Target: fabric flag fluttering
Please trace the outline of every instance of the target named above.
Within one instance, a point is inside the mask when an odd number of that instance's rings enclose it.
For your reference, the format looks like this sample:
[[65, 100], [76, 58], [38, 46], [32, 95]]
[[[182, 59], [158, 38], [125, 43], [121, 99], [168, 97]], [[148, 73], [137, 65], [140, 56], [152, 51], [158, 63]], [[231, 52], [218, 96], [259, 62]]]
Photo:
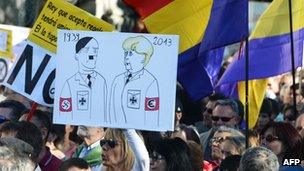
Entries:
[[[291, 53], [289, 19], [288, 0], [274, 0], [265, 11], [258, 21], [256, 27], [250, 36], [249, 45], [249, 74], [250, 84], [254, 87], [250, 87], [249, 104], [250, 113], [249, 122], [249, 127], [252, 128], [257, 121], [259, 110], [263, 101], [267, 82], [264, 78], [266, 78], [282, 74], [292, 70], [291, 57]], [[304, 16], [304, 0], [292, 0], [293, 30], [295, 61], [295, 67], [299, 67], [302, 66], [304, 34], [304, 24], [303, 20]], [[217, 85], [231, 84], [240, 81], [244, 81], [245, 77], [244, 66], [245, 68], [245, 53], [242, 53], [241, 58], [235, 60], [230, 65]], [[244, 94], [240, 92], [240, 89], [244, 89], [244, 83], [238, 85], [239, 96]], [[244, 97], [240, 97], [243, 103]]]
[[201, 1], [193, 0], [156, 0], [152, 1], [148, 0], [123, 0], [128, 4], [134, 8], [140, 15], [144, 22], [147, 29], [150, 33], [171, 34], [176, 34], [180, 36], [180, 42], [178, 72], [178, 80], [183, 86], [192, 99], [198, 100], [213, 92], [213, 87], [221, 65], [223, 54], [223, 48], [220, 47], [245, 39], [248, 35], [248, 0], [205, 0]]

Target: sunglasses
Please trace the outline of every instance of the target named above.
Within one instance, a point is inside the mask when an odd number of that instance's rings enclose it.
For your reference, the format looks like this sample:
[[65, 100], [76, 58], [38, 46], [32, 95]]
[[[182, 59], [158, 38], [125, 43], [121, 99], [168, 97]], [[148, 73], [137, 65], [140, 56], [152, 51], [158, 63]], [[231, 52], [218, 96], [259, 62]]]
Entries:
[[151, 152], [153, 153], [149, 153], [149, 158], [154, 161], [159, 160], [165, 159], [163, 156], [155, 151]]
[[266, 140], [266, 141], [270, 143], [274, 141], [279, 140], [280, 139], [276, 136], [268, 135], [266, 137], [262, 136], [261, 138]]
[[219, 121], [221, 118], [221, 121], [226, 122], [230, 121], [233, 117], [223, 117], [213, 116], [210, 118], [214, 121]]
[[102, 147], [106, 144], [111, 148], [115, 148], [116, 146], [117, 144], [118, 146], [118, 141], [117, 140], [107, 139], [108, 140], [104, 139], [102, 140], [100, 140], [100, 146]]
[[226, 140], [222, 137], [215, 137], [211, 138], [210, 142], [211, 144], [216, 143], [222, 143]]
[[205, 108], [204, 111], [205, 113], [205, 111], [210, 114], [212, 114], [213, 110], [214, 109], [209, 108]]
[[11, 121], [5, 117], [1, 115], [0, 116], [0, 124], [1, 124], [7, 121]]

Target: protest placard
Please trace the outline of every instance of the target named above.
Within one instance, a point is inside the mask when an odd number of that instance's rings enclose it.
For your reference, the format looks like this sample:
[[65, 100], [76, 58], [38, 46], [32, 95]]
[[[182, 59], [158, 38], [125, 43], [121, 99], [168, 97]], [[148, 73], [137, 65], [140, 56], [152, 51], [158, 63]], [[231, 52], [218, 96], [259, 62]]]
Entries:
[[[102, 20], [97, 18], [75, 6], [67, 2], [60, 0], [50, 0], [47, 1], [40, 14], [31, 31], [27, 41], [23, 42], [21, 46], [18, 49], [16, 60], [3, 83], [7, 87], [15, 91], [40, 104], [48, 106], [53, 106], [54, 100], [54, 94], [55, 64], [55, 58], [60, 58], [63, 56], [56, 56], [57, 36], [57, 28], [87, 30], [112, 31], [114, 27]], [[79, 23], [81, 19], [81, 24]]]
[[29, 28], [7, 25], [0, 24], [0, 83], [2, 83], [7, 75], [8, 71], [12, 66], [12, 62], [14, 61], [14, 57], [17, 55], [16, 53], [20, 52], [18, 48], [20, 47], [20, 44], [19, 44], [22, 40], [26, 39], [29, 33]]
[[63, 57], [56, 60], [56, 85], [53, 123], [99, 126], [119, 128], [131, 128], [147, 130], [172, 130], [174, 125], [176, 79], [178, 51], [178, 36], [174, 35], [141, 34], [131, 33], [117, 33], [76, 31], [60, 30], [58, 36], [58, 46], [57, 55]]
[[3, 29], [8, 30], [12, 32], [12, 46], [14, 46], [18, 44], [28, 37], [30, 30], [30, 28], [17, 26], [10, 25], [0, 24], [0, 29]]
[[85, 11], [65, 1], [59, 0], [48, 0], [43, 8], [36, 21], [31, 31], [29, 36], [29, 40], [54, 53], [56, 53], [57, 29], [80, 30], [103, 31], [111, 31], [115, 28], [111, 24], [99, 19]]
[[12, 56], [12, 31], [10, 30], [0, 28], [0, 56], [3, 57], [11, 58]]

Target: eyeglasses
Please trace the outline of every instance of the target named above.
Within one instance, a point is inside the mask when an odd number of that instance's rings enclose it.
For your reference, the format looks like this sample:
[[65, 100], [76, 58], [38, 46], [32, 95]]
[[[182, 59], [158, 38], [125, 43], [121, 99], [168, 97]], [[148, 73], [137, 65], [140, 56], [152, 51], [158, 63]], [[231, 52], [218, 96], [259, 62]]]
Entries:
[[213, 137], [212, 139], [211, 137], [210, 143], [212, 144], [218, 142], [216, 143], [221, 143], [225, 141], [226, 140], [222, 137]]
[[213, 110], [214, 109], [209, 108], [205, 108], [204, 111], [205, 112], [210, 113], [208, 114], [212, 114]]
[[118, 141], [117, 140], [107, 139], [108, 140], [104, 139], [102, 140], [100, 140], [100, 146], [102, 147], [106, 144], [111, 148], [115, 148], [116, 146], [117, 144], [118, 146]]
[[221, 121], [226, 122], [230, 121], [233, 117], [223, 117], [213, 116], [210, 118], [214, 121], [219, 121], [221, 118]]
[[153, 153], [149, 153], [149, 158], [154, 161], [159, 160], [165, 159], [163, 156], [155, 151], [151, 152]]
[[270, 143], [274, 141], [278, 140], [280, 139], [276, 136], [269, 135], [265, 136], [262, 136], [261, 138], [266, 140], [266, 141]]
[[1, 115], [0, 116], [0, 124], [1, 124], [7, 121], [11, 121], [5, 117]]

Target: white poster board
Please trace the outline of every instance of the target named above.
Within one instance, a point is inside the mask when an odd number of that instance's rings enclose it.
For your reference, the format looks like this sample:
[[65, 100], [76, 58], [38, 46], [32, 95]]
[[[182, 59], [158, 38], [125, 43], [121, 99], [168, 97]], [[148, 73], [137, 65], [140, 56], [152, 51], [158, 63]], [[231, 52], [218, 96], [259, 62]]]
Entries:
[[96, 32], [59, 30], [56, 63], [54, 111], [53, 119], [54, 123], [78, 125], [101, 126], [119, 128], [132, 128], [144, 130], [155, 130], [160, 131], [173, 130], [174, 125], [175, 99], [177, 66], [178, 52], [178, 36], [174, 35], [166, 35], [123, 33]]

